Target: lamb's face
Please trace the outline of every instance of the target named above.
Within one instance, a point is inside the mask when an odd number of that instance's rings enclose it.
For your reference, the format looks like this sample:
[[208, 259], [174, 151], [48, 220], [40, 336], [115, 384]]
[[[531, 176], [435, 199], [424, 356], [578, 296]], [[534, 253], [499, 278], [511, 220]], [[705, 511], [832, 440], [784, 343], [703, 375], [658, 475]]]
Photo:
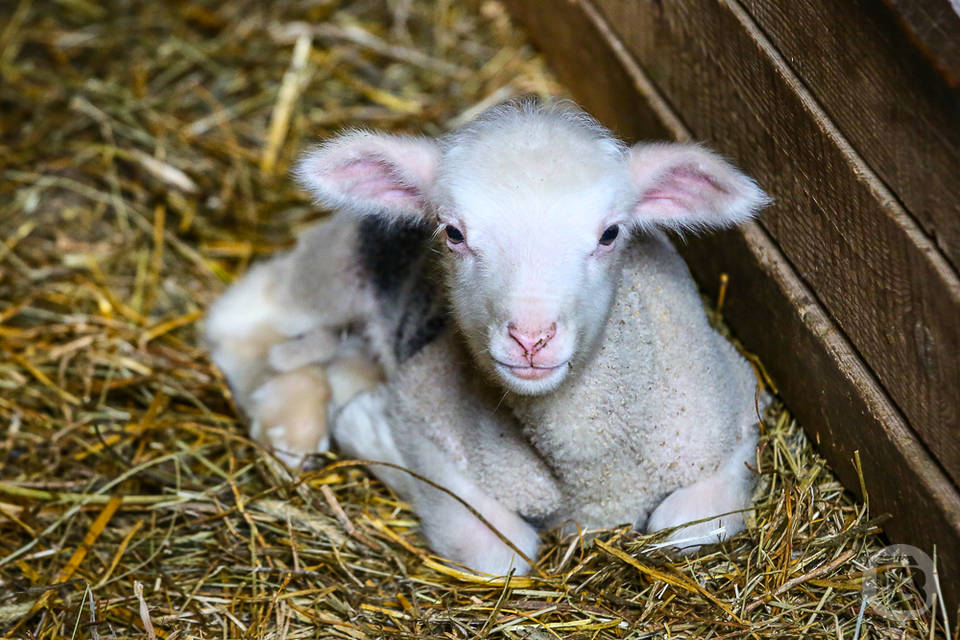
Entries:
[[480, 368], [495, 375], [507, 389], [520, 394], [540, 394], [553, 390], [592, 353], [603, 331], [619, 278], [622, 252], [631, 226], [626, 206], [628, 182], [623, 149], [610, 141], [560, 129], [529, 127], [496, 129], [476, 139], [452, 145], [441, 162], [437, 196], [441, 238], [447, 249], [446, 272], [454, 315]]

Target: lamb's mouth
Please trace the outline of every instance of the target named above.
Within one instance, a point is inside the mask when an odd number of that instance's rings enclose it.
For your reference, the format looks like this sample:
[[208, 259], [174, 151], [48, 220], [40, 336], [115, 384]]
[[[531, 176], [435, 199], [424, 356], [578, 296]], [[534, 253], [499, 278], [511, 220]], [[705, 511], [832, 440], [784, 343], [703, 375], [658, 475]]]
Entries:
[[502, 362], [498, 360], [494, 360], [496, 367], [500, 370], [501, 374], [506, 373], [515, 378], [523, 380], [541, 380], [557, 373], [564, 372], [569, 365], [569, 360], [549, 367], [540, 365], [524, 366], [517, 366]]

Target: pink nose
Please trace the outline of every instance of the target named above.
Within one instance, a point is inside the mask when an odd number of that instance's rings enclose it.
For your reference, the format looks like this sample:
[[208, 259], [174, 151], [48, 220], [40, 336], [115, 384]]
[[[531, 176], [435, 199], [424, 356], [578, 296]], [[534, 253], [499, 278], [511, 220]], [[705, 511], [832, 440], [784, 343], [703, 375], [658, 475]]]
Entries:
[[526, 355], [531, 356], [543, 349], [546, 345], [556, 334], [556, 323], [552, 323], [546, 330], [538, 330], [530, 332], [521, 330], [512, 322], [507, 325], [508, 333], [524, 350]]

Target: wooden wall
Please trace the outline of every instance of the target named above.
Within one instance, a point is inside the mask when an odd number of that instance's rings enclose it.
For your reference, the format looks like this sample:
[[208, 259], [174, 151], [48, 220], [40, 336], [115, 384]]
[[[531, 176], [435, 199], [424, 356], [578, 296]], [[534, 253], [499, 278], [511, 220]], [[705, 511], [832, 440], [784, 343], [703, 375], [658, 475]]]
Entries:
[[[960, 107], [953, 45], [936, 30], [918, 31], [918, 16], [904, 14], [899, 0], [796, 1], [782, 0], [507, 0], [507, 4], [580, 103], [627, 140], [665, 138], [704, 140], [743, 167], [775, 198], [775, 204], [747, 228], [690, 242], [684, 253], [705, 290], [714, 291], [721, 271], [731, 275], [724, 315], [747, 347], [761, 356], [782, 394], [848, 488], [860, 493], [852, 458], [859, 451], [873, 514], [892, 514], [885, 527], [890, 539], [937, 551], [943, 583], [954, 608], [960, 599], [960, 174]], [[949, 0], [925, 0], [921, 3], [950, 10]]]

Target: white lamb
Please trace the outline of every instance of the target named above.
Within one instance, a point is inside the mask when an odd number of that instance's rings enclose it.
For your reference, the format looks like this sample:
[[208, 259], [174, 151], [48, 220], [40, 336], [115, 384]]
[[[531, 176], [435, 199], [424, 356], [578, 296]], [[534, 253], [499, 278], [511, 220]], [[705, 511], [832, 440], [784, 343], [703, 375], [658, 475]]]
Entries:
[[[689, 548], [723, 539], [743, 529], [742, 511], [749, 506], [756, 435], [755, 377], [749, 364], [709, 326], [690, 272], [660, 229], [693, 230], [727, 227], [748, 220], [768, 199], [755, 183], [712, 152], [690, 144], [641, 144], [628, 148], [587, 115], [570, 107], [518, 102], [497, 107], [440, 140], [359, 131], [331, 140], [305, 156], [296, 171], [300, 181], [334, 216], [303, 234], [296, 249], [255, 268], [212, 306], [206, 327], [215, 362], [225, 371], [240, 405], [251, 415], [253, 434], [293, 462], [336, 443], [345, 455], [393, 463], [421, 474], [461, 496], [529, 558], [537, 556], [538, 528], [562, 525], [593, 529], [628, 523], [650, 532], [712, 517], [708, 522], [676, 530], [671, 539]], [[415, 507], [429, 542], [439, 554], [483, 573], [527, 572], [529, 565], [457, 501], [398, 469], [374, 465], [371, 470]]]

